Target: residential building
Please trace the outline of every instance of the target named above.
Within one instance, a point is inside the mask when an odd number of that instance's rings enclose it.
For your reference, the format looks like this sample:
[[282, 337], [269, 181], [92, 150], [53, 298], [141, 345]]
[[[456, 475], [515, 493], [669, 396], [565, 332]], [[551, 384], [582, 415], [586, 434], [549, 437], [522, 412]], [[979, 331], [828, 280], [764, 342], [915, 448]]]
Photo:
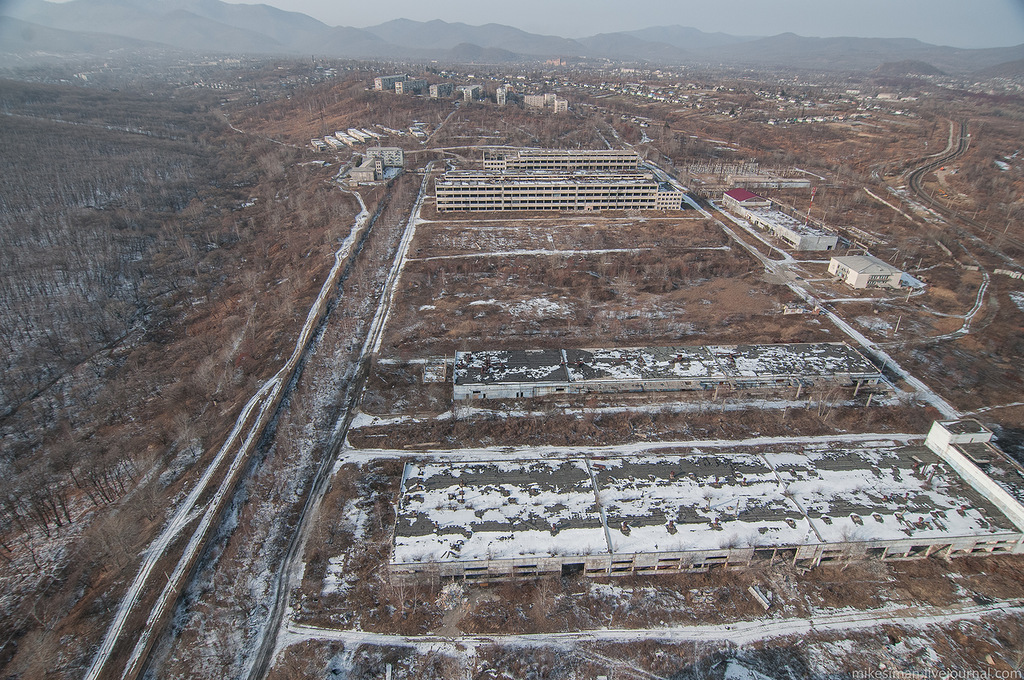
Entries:
[[553, 103], [555, 113], [564, 113], [568, 111], [568, 101], [560, 98], [556, 98]]
[[384, 167], [391, 167], [404, 168], [404, 152], [402, 148], [398, 147], [370, 147], [366, 149], [367, 158], [380, 159]]
[[474, 101], [479, 95], [480, 89], [480, 85], [463, 85], [456, 88], [462, 95], [464, 101], [469, 102]]
[[374, 89], [378, 91], [390, 90], [394, 90], [395, 83], [399, 82], [403, 82], [408, 79], [407, 74], [396, 74], [396, 75], [376, 77], [374, 81]]
[[900, 288], [903, 272], [897, 268], [879, 259], [869, 255], [854, 255], [850, 256], [832, 257], [828, 269], [829, 273], [844, 281], [853, 288], [860, 289], [871, 287], [881, 287]]
[[496, 102], [498, 106], [505, 106], [507, 102], [507, 88], [504, 86], [499, 86], [496, 91]]
[[433, 84], [429, 86], [429, 97], [435, 99], [451, 97], [453, 95], [455, 88], [454, 84], [449, 82], [445, 82], [443, 83]]
[[541, 94], [529, 94], [524, 96], [524, 103], [527, 108], [543, 108], [545, 105], [545, 95]]
[[408, 79], [403, 81], [399, 81], [394, 84], [394, 87], [396, 94], [418, 94], [428, 89], [428, 85], [427, 81], [418, 79]]

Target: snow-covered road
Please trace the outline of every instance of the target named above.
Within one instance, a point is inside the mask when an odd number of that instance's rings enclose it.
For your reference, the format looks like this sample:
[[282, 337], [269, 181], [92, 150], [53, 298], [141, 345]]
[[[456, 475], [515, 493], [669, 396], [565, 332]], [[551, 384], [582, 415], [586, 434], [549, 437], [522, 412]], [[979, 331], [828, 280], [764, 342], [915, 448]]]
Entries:
[[414, 636], [394, 635], [348, 630], [339, 630], [289, 623], [282, 635], [283, 647], [311, 640], [343, 641], [347, 647], [361, 645], [408, 647], [422, 651], [437, 650], [456, 655], [481, 646], [552, 647], [569, 649], [580, 644], [597, 643], [624, 643], [652, 640], [672, 643], [722, 641], [745, 645], [776, 638], [827, 632], [866, 630], [882, 625], [895, 625], [910, 628], [921, 628], [989, 617], [1024, 614], [1024, 603], [1020, 599], [984, 604], [964, 602], [943, 607], [919, 606], [892, 606], [870, 610], [847, 609], [823, 612], [809, 617], [762, 618], [725, 624], [699, 624], [641, 629], [602, 629], [563, 633], [442, 636], [430, 635]]
[[492, 446], [471, 448], [403, 449], [347, 449], [342, 456], [343, 462], [356, 462], [387, 458], [407, 458], [414, 455], [417, 459], [434, 458], [453, 462], [480, 460], [509, 460], [514, 461], [533, 458], [607, 457], [635, 456], [646, 454], [657, 455], [667, 450], [682, 449], [699, 450], [713, 448], [741, 448], [765, 446], [788, 446], [827, 445], [839, 443], [877, 444], [878, 447], [890, 447], [896, 444], [907, 444], [925, 439], [922, 434], [886, 433], [861, 433], [840, 435], [751, 437], [744, 439], [723, 439], [638, 442], [613, 445], [567, 446]]

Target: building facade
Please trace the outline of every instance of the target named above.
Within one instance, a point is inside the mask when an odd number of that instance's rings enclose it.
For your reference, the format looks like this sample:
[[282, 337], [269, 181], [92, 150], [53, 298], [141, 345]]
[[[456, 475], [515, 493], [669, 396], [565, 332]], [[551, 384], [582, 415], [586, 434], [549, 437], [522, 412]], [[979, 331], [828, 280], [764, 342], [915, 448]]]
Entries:
[[[645, 210], [659, 209], [659, 205], [681, 205], [681, 192], [665, 192], [666, 196], [659, 200], [660, 184], [649, 174], [635, 173], [631, 175], [600, 172], [549, 173], [541, 172], [504, 172], [448, 171], [435, 181], [436, 204], [439, 211], [561, 210], [566, 211], [621, 210]], [[674, 193], [678, 200], [672, 200], [669, 193]]]
[[455, 400], [529, 398], [561, 394], [651, 392], [738, 389], [790, 390], [798, 394], [815, 385], [826, 384], [861, 388], [877, 386], [882, 382], [881, 372], [867, 358], [845, 343], [688, 346], [597, 349], [512, 350], [456, 353], [453, 374], [453, 396]]
[[370, 147], [366, 149], [367, 158], [378, 159], [382, 162], [384, 167], [391, 167], [404, 168], [404, 152], [402, 148], [398, 147], [376, 147]]
[[451, 97], [453, 95], [455, 87], [453, 83], [446, 82], [444, 83], [433, 84], [429, 86], [429, 96], [434, 99]]
[[467, 102], [474, 101], [479, 96], [480, 86], [476, 85], [463, 85], [456, 88], [462, 95], [463, 100]]
[[857, 290], [872, 287], [879, 287], [900, 288], [903, 272], [897, 268], [879, 259], [869, 255], [857, 255], [851, 256], [831, 257], [828, 272]]
[[421, 93], [429, 87], [427, 81], [418, 79], [408, 79], [403, 81], [397, 81], [394, 85], [395, 94], [417, 94]]
[[584, 171], [636, 171], [640, 165], [640, 156], [633, 151], [616, 149], [600, 150], [519, 149], [513, 152], [503, 151], [484, 153], [484, 169], [491, 172], [519, 172], [536, 171], [559, 172]]
[[771, 201], [742, 188], [738, 188], [724, 193], [722, 201], [723, 205], [733, 213], [745, 219], [755, 226], [786, 242], [792, 249], [804, 251], [827, 251], [835, 249], [838, 244], [838, 236], [807, 224], [783, 212], [773, 209]]
[[374, 81], [374, 89], [378, 91], [393, 90], [396, 83], [405, 81], [409, 77], [405, 74], [396, 74], [396, 75], [376, 77]]

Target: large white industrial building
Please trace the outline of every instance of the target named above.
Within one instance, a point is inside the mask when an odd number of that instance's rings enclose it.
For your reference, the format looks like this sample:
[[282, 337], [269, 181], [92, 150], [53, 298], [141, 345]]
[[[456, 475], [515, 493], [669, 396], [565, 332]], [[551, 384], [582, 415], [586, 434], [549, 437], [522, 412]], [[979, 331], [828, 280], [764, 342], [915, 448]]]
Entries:
[[520, 149], [513, 151], [499, 151], [484, 153], [484, 171], [468, 170], [450, 170], [434, 182], [438, 211], [535, 210], [581, 211], [615, 209], [625, 210], [662, 209], [682, 209], [683, 194], [670, 184], [658, 181], [652, 172], [641, 171], [639, 157], [634, 152], [622, 150], [571, 150]]
[[602, 172], [548, 173], [542, 172], [501, 173], [457, 170], [447, 172], [435, 181], [436, 202], [438, 211], [562, 210], [567, 211], [681, 209], [683, 200], [682, 194], [669, 185], [657, 182], [652, 174], [644, 173], [623, 174]]
[[868, 558], [899, 560], [1024, 552], [1024, 471], [989, 442], [992, 433], [973, 421], [937, 422], [922, 446], [881, 438], [877, 441], [766, 445], [758, 447], [713, 445], [661, 453], [651, 449], [629, 457], [584, 455], [573, 458], [460, 463], [407, 463], [401, 486], [390, 571], [396, 581], [449, 578], [486, 580], [579, 574], [595, 577], [636, 574], [693, 572], [782, 561], [807, 569], [828, 562]]
[[794, 250], [809, 251], [822, 251], [833, 250], [839, 242], [836, 235], [802, 222], [787, 214], [773, 208], [771, 201], [742, 188], [735, 188], [723, 194], [723, 205], [732, 212], [757, 227], [784, 241]]
[[601, 150], [518, 149], [514, 151], [485, 151], [483, 162], [485, 170], [492, 172], [513, 172], [536, 171], [561, 172], [578, 171], [636, 171], [640, 165], [640, 157], [634, 151], [613, 149]]
[[455, 400], [533, 398], [547, 395], [625, 392], [679, 391], [724, 388], [735, 389], [793, 388], [795, 392], [820, 382], [859, 387], [877, 385], [883, 379], [880, 370], [855, 349], [844, 343], [653, 347], [598, 349], [551, 349], [457, 352], [454, 359], [453, 394]]

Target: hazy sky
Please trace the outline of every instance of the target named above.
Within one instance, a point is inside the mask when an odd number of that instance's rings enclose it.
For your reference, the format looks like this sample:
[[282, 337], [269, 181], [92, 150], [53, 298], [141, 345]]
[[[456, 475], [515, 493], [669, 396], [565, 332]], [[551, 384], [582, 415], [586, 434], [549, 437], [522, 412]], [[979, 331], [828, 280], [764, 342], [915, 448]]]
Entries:
[[514, 26], [532, 32], [575, 38], [602, 32], [637, 29], [655, 25], [679, 25], [739, 35], [773, 35], [788, 31], [807, 36], [911, 37], [935, 44], [980, 48], [1024, 44], [1024, 0], [382, 0], [262, 0], [268, 4], [314, 16], [327, 24], [365, 27], [402, 17], [421, 21], [433, 19], [478, 24], [493, 22]]

